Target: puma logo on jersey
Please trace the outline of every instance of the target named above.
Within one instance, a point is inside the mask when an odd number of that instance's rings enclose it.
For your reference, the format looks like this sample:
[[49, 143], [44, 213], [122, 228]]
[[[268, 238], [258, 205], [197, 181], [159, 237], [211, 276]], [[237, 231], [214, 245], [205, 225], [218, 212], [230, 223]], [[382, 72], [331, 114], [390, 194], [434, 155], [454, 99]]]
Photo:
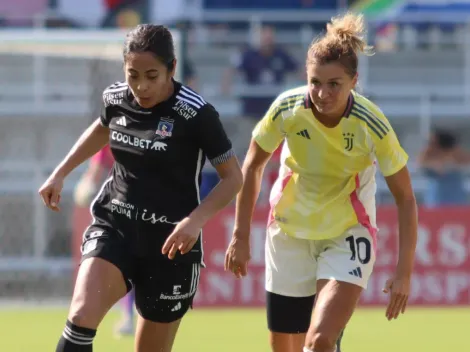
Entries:
[[162, 142], [157, 141], [155, 142], [151, 140], [143, 139], [133, 136], [128, 135], [117, 131], [112, 131], [111, 136], [111, 140], [115, 141], [142, 149], [147, 150], [166, 151], [167, 144]]

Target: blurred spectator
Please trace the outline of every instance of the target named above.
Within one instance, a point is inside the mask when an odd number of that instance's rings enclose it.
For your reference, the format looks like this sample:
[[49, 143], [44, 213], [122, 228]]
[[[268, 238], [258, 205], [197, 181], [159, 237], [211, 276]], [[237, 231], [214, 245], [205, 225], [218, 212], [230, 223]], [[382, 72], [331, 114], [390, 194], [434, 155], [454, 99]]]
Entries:
[[242, 116], [238, 122], [237, 128], [240, 132], [234, 139], [239, 145], [234, 147], [241, 160], [246, 149], [251, 138], [251, 132], [255, 125], [264, 115], [272, 102], [278, 94], [285, 88], [286, 78], [287, 74], [298, 70], [298, 65], [288, 52], [279, 46], [275, 44], [275, 33], [272, 27], [266, 26], [261, 29], [259, 45], [256, 47], [249, 47], [242, 52], [238, 53], [232, 57], [232, 67], [228, 68], [223, 78], [222, 85], [222, 90], [225, 94], [229, 94], [232, 88], [233, 79], [237, 71], [243, 75], [244, 82], [247, 86], [242, 91], [240, 96], [242, 103]]
[[134, 27], [140, 23], [147, 22], [148, 4], [148, 0], [102, 0], [105, 6], [106, 14], [101, 24], [101, 27], [107, 28], [111, 27], [126, 28]]
[[428, 145], [419, 157], [418, 161], [422, 170], [428, 178], [429, 186], [424, 195], [424, 204], [429, 207], [449, 205], [461, 205], [468, 203], [468, 198], [464, 184], [465, 181], [464, 168], [470, 164], [470, 153], [462, 149], [459, 144], [457, 137], [452, 132], [441, 130], [436, 130], [432, 134]]
[[191, 63], [187, 57], [184, 61], [183, 66], [183, 80], [187, 86], [194, 90], [197, 90], [197, 78], [192, 61]]

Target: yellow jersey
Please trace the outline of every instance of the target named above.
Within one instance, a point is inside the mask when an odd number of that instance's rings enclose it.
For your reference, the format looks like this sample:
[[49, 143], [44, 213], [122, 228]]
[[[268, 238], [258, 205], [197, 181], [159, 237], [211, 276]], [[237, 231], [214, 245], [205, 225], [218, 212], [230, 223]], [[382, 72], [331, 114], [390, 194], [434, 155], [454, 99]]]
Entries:
[[388, 120], [377, 106], [363, 96], [353, 91], [350, 95], [347, 108], [339, 124], [333, 128], [326, 127], [313, 116], [307, 85], [284, 92], [275, 100], [262, 120], [258, 123], [253, 132], [253, 138], [262, 149], [270, 153], [274, 152], [284, 140], [279, 176], [270, 193], [271, 216], [285, 233], [296, 238], [316, 240], [333, 238], [342, 235], [348, 228], [360, 224], [367, 228], [375, 238], [376, 232], [376, 215], [375, 202], [376, 184], [375, 180], [376, 162], [384, 176], [390, 176], [401, 170], [407, 164], [408, 156], [401, 146]]

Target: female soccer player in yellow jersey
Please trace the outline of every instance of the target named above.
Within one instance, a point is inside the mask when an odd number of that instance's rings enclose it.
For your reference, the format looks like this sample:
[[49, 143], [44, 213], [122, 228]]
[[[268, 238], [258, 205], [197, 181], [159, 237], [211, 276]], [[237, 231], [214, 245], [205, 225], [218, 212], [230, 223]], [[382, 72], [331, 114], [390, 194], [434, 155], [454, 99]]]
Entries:
[[235, 227], [232, 240], [226, 255], [225, 267], [239, 277], [246, 275], [249, 258], [249, 238], [252, 215], [259, 192], [264, 168], [272, 152], [284, 141], [279, 177], [272, 189], [270, 199], [272, 209], [267, 229], [266, 250], [266, 279], [268, 326], [271, 332], [271, 348], [275, 352], [332, 352], [336, 350], [335, 343], [351, 317], [372, 272], [376, 256], [375, 174], [376, 161], [398, 206], [399, 232], [399, 256], [396, 270], [383, 289], [385, 293], [390, 293], [390, 301], [386, 310], [386, 317], [390, 320], [405, 312], [410, 286], [417, 235], [417, 207], [407, 167], [407, 155], [400, 145], [390, 123], [377, 106], [354, 90], [358, 77], [358, 53], [371, 54], [371, 49], [363, 39], [364, 24], [362, 15], [349, 14], [334, 19], [328, 24], [326, 34], [313, 42], [308, 51], [306, 62], [308, 81], [306, 86], [287, 91], [279, 96], [253, 131], [253, 136], [244, 165], [244, 185], [237, 198]]

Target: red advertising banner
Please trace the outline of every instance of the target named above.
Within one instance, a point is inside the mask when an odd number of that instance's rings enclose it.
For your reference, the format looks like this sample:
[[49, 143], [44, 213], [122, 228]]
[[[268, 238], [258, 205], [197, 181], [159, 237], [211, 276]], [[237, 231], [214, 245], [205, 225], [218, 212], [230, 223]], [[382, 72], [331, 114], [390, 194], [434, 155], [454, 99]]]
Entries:
[[[415, 265], [409, 302], [413, 305], [470, 305], [470, 208], [466, 207], [435, 209], [420, 209], [419, 214], [418, 242], [415, 259]], [[385, 282], [394, 272], [398, 248], [398, 225], [395, 207], [389, 209], [379, 209], [377, 216], [379, 229], [377, 258], [374, 273], [369, 282], [369, 287], [362, 297], [362, 305], [368, 305], [383, 304], [388, 301], [388, 297], [380, 292]]]
[[[461, 208], [419, 209], [419, 238], [416, 253], [416, 261], [409, 304], [416, 305], [470, 305], [470, 208], [460, 207]], [[256, 211], [252, 227], [251, 242], [252, 259], [250, 263], [248, 277], [238, 280], [230, 273], [224, 272], [223, 266], [225, 251], [231, 238], [234, 219], [234, 208], [227, 208], [210, 221], [204, 229], [204, 244], [206, 269], [202, 271], [199, 289], [194, 304], [200, 307], [262, 306], [265, 300], [264, 281], [264, 253], [265, 231], [268, 209], [261, 208]], [[382, 293], [384, 282], [393, 275], [398, 251], [398, 227], [396, 209], [391, 208], [379, 208], [377, 216], [379, 229], [375, 270], [369, 282], [369, 287], [363, 294], [361, 301], [362, 306], [375, 305], [385, 305], [388, 301], [388, 296]], [[78, 256], [78, 248], [83, 230], [89, 219], [88, 210], [77, 210], [75, 217], [74, 254]]]

